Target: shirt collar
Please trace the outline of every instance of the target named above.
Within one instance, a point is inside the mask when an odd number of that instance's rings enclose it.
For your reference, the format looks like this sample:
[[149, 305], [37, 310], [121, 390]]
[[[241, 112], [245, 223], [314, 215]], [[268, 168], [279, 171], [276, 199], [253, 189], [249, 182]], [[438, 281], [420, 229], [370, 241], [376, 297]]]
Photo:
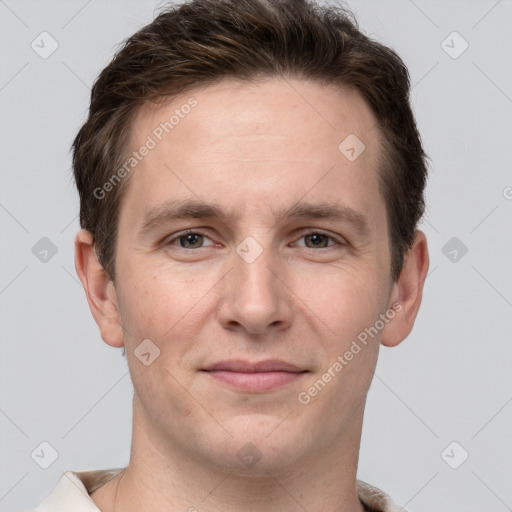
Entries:
[[[91, 498], [90, 494], [120, 473], [124, 468], [78, 472], [68, 471], [62, 474], [53, 492], [36, 508], [33, 512], [67, 512], [71, 510], [75, 512], [100, 512]], [[357, 480], [357, 489], [360, 501], [369, 512], [407, 512], [394, 503], [388, 495], [379, 489], [362, 481]]]

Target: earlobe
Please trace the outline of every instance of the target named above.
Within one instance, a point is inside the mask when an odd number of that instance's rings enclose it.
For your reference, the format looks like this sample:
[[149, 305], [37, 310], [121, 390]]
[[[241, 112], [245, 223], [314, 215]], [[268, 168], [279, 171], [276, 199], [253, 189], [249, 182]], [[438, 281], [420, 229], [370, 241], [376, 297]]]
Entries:
[[421, 303], [424, 283], [427, 275], [429, 264], [428, 246], [425, 234], [421, 230], [416, 230], [414, 243], [406, 255], [402, 271], [398, 280], [394, 283], [389, 304], [389, 309], [394, 309], [396, 313], [392, 321], [387, 324], [381, 333], [381, 342], [384, 346], [393, 347], [401, 343], [411, 333]]
[[92, 314], [100, 330], [102, 339], [109, 345], [115, 347], [120, 347], [124, 345], [123, 329], [120, 323], [120, 318], [115, 288], [113, 283], [98, 260], [91, 233], [82, 229], [75, 237], [75, 268], [86, 293], [87, 300]]

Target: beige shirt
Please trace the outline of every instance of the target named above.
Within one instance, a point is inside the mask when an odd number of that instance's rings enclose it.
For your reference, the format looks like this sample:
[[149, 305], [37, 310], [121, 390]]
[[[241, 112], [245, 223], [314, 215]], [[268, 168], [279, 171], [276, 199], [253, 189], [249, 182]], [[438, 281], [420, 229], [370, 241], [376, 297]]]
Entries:
[[[123, 468], [115, 469], [78, 472], [68, 471], [63, 473], [52, 493], [48, 496], [42, 502], [33, 512], [101, 512], [90, 497], [90, 494], [116, 476]], [[357, 480], [357, 487], [360, 500], [369, 512], [407, 512], [402, 508], [396, 505], [387, 494], [377, 488]]]

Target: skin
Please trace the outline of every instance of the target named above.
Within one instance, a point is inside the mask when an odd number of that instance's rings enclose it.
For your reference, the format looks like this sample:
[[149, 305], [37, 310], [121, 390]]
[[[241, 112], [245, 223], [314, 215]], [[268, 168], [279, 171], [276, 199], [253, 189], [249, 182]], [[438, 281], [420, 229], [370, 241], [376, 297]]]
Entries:
[[[83, 230], [76, 236], [76, 267], [103, 340], [116, 348], [124, 345], [134, 387], [131, 461], [125, 471], [93, 493], [91, 498], [102, 511], [151, 512], [175, 510], [221, 511], [363, 511], [356, 492], [356, 471], [365, 402], [381, 344], [396, 347], [411, 331], [419, 308], [428, 265], [426, 236], [418, 230], [398, 282], [390, 280], [390, 252], [385, 204], [378, 185], [378, 159], [382, 146], [374, 115], [358, 92], [294, 79], [267, 78], [252, 84], [229, 80], [181, 94], [166, 105], [142, 107], [133, 123], [131, 146], [138, 149], [157, 125], [193, 96], [199, 103], [144, 159], [131, 174], [121, 206], [116, 251], [116, 281], [110, 281], [96, 258], [90, 234]], [[281, 359], [308, 371], [296, 380], [271, 391], [254, 393], [231, 389], [200, 370], [208, 365], [228, 358], [255, 361]], [[299, 403], [298, 394], [312, 386], [360, 334], [398, 301], [402, 310], [307, 404]], [[141, 235], [140, 230], [149, 211], [167, 201], [188, 199], [220, 205], [227, 217], [169, 220]], [[369, 230], [365, 237], [347, 220], [324, 218], [289, 218], [288, 212], [297, 202], [342, 204], [364, 215]], [[355, 161], [349, 161], [337, 148], [349, 134], [356, 134], [367, 148]], [[160, 356], [146, 367], [133, 352], [148, 337], [160, 350]], [[257, 241], [263, 253], [250, 264], [235, 251], [248, 235]], [[261, 458], [248, 468], [236, 454], [250, 442]], [[185, 248], [188, 239], [177, 239], [188, 228], [204, 236]], [[307, 237], [309, 228], [325, 236]]]

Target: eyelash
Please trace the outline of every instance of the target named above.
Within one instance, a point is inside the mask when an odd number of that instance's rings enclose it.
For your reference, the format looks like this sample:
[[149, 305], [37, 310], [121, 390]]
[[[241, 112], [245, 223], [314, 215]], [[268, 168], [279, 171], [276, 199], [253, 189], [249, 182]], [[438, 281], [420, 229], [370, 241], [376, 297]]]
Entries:
[[[348, 245], [344, 239], [340, 239], [321, 230], [311, 228], [302, 233], [299, 240], [307, 236], [316, 234], [324, 236], [331, 240], [335, 242], [335, 244], [329, 245], [326, 247], [321, 247], [320, 249], [329, 249], [334, 247], [335, 245], [344, 246]], [[188, 235], [193, 234], [199, 235], [209, 239], [211, 238], [207, 235], [199, 230], [190, 229], [176, 234], [171, 237], [173, 238], [168, 238], [164, 241], [163, 245], [168, 246], [173, 246], [173, 243], [174, 242], [179, 241], [180, 238]], [[174, 246], [179, 249], [182, 249], [186, 251], [196, 251], [205, 247], [200, 247], [195, 249], [191, 249], [183, 247], [178, 246]], [[305, 246], [301, 246], [307, 249], [311, 249], [317, 251], [318, 249]]]

